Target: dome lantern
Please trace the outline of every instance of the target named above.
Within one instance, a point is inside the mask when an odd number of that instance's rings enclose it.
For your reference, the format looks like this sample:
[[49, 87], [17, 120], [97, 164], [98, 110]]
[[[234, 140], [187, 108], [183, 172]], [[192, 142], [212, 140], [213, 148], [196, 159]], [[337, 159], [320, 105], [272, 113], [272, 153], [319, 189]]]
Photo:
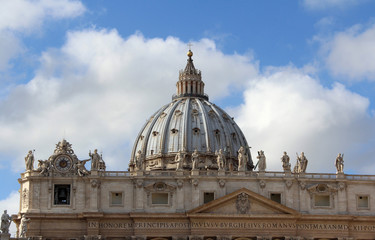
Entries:
[[187, 60], [187, 64], [184, 70], [179, 71], [179, 80], [176, 84], [176, 93], [177, 94], [173, 95], [172, 99], [175, 99], [183, 97], [199, 97], [208, 100], [208, 96], [204, 93], [204, 87], [205, 85], [201, 77], [201, 71], [197, 70], [194, 65], [193, 62], [192, 55], [193, 57], [193, 52], [189, 49], [188, 53], [187, 54], [188, 58]]

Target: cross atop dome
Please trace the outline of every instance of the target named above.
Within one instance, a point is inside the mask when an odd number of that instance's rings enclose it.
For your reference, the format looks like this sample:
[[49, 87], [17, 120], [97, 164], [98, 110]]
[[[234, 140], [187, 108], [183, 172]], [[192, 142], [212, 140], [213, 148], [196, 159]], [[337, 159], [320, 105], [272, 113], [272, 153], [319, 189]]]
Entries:
[[200, 97], [205, 99], [208, 100], [208, 96], [204, 93], [204, 85], [205, 85], [201, 78], [201, 71], [197, 70], [194, 65], [193, 62], [193, 58], [192, 60], [193, 53], [190, 48], [192, 44], [189, 43], [188, 46], [189, 46], [189, 50], [187, 54], [188, 57], [187, 62], [185, 69], [180, 71], [179, 76], [179, 80], [176, 84], [176, 86], [177, 90], [175, 95], [173, 95], [173, 99], [184, 97]]

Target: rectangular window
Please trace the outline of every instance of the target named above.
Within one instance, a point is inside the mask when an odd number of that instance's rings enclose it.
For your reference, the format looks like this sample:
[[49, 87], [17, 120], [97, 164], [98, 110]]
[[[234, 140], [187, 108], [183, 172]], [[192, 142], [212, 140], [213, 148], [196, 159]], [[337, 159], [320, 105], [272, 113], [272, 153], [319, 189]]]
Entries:
[[270, 195], [270, 199], [276, 202], [281, 204], [281, 194], [279, 193], [271, 193]]
[[54, 186], [54, 205], [70, 205], [70, 192], [71, 186], [67, 184], [57, 184], [55, 185]]
[[169, 196], [168, 193], [152, 193], [152, 204], [159, 204], [166, 205], [170, 202], [168, 200]]
[[111, 202], [110, 200], [111, 205], [123, 205], [123, 193], [121, 192], [111, 192], [110, 194]]
[[328, 207], [332, 206], [330, 204], [330, 195], [315, 195], [314, 198], [314, 205], [317, 207]]
[[204, 194], [203, 201], [204, 199], [204, 204], [210, 202], [214, 200], [214, 192], [204, 192], [203, 196]]
[[362, 195], [358, 195], [360, 196], [357, 196], [357, 208], [360, 209], [369, 209], [369, 196]]

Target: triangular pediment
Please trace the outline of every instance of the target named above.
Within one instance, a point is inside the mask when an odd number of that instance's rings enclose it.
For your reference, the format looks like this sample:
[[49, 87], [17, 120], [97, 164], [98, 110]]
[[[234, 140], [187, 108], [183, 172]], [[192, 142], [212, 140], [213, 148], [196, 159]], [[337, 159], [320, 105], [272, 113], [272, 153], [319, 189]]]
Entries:
[[299, 215], [299, 212], [284, 205], [278, 203], [259, 194], [249, 190], [245, 188], [243, 188], [236, 191], [198, 207], [193, 209], [188, 212], [188, 214], [217, 214], [232, 215], [234, 214], [245, 215], [294, 215], [292, 216]]

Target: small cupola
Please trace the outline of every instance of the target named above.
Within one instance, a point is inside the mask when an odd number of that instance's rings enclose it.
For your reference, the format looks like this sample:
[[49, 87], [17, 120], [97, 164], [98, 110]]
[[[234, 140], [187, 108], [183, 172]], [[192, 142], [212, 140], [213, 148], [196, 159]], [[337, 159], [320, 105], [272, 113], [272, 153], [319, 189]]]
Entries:
[[177, 87], [176, 93], [177, 94], [173, 95], [173, 99], [184, 97], [199, 97], [208, 100], [208, 96], [204, 93], [204, 83], [202, 80], [201, 75], [201, 71], [196, 69], [193, 63], [193, 58], [192, 60], [193, 52], [189, 49], [188, 53], [187, 54], [188, 58], [187, 60], [187, 64], [184, 70], [179, 71], [179, 80], [176, 84], [176, 89]]

